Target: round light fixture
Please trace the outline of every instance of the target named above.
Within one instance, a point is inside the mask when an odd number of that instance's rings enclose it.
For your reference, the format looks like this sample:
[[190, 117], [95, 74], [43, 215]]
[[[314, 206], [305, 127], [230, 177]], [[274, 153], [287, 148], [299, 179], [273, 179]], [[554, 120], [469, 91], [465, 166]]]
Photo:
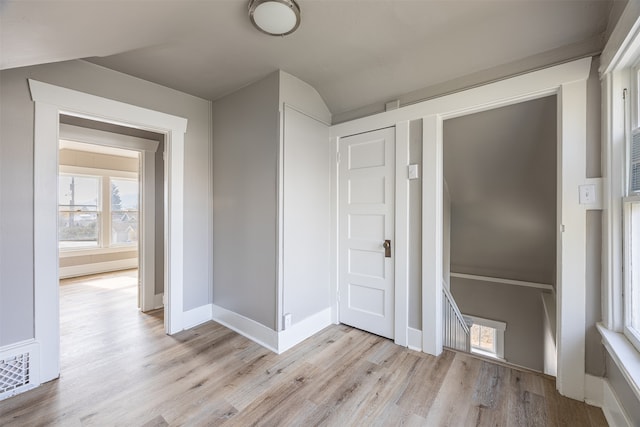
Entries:
[[254, 26], [259, 30], [267, 34], [277, 36], [283, 36], [293, 33], [298, 27], [300, 23], [300, 10], [298, 4], [293, 0], [251, 0], [249, 4], [249, 17]]

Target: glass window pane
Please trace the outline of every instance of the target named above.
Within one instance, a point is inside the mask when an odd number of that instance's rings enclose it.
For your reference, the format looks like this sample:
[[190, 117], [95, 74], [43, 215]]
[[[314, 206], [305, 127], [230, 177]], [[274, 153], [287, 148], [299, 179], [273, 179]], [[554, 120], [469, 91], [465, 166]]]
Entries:
[[472, 349], [482, 350], [483, 352], [495, 354], [496, 352], [496, 330], [493, 328], [477, 324], [473, 324], [470, 330], [471, 345]]
[[138, 239], [138, 230], [139, 184], [137, 180], [114, 178], [111, 179], [111, 245], [133, 245], [137, 243]]
[[60, 248], [83, 248], [99, 246], [100, 226], [100, 216], [99, 212], [100, 202], [100, 178], [93, 176], [82, 176], [60, 175], [58, 180], [59, 192], [59, 204], [58, 239]]
[[121, 179], [115, 179], [111, 178], [111, 211], [138, 211], [139, 207], [139, 198], [138, 194], [139, 186], [137, 180]]
[[111, 241], [111, 245], [136, 244], [138, 240], [138, 211], [129, 211], [127, 212], [112, 212], [111, 217], [111, 231], [112, 229]]
[[98, 211], [100, 206], [99, 202], [100, 198], [100, 177], [60, 175], [59, 178], [59, 207], [61, 211]]
[[484, 326], [480, 326], [480, 339], [479, 348], [491, 352], [495, 352], [495, 330], [496, 329]]
[[76, 248], [97, 247], [99, 243], [99, 221], [100, 215], [96, 212], [59, 212], [59, 221], [58, 225], [59, 245], [60, 248]]
[[479, 347], [480, 343], [480, 326], [476, 324], [473, 324], [470, 329], [470, 332], [471, 346], [475, 348]]

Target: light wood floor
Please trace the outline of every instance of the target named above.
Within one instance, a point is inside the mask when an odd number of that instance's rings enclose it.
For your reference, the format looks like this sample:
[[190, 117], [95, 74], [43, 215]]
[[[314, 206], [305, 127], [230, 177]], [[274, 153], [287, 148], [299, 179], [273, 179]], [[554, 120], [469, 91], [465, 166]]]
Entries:
[[0, 426], [78, 425], [171, 426], [183, 425], [352, 426], [422, 425], [427, 426], [607, 426], [600, 409], [559, 396], [551, 379], [480, 360], [465, 354], [446, 351], [438, 358], [396, 346], [388, 340], [345, 326], [332, 326], [280, 356], [213, 322], [170, 337], [163, 333], [162, 311], [142, 315], [136, 309], [135, 273], [127, 272], [112, 276], [93, 276], [88, 281], [68, 280], [61, 285], [62, 377], [33, 390], [0, 402]]

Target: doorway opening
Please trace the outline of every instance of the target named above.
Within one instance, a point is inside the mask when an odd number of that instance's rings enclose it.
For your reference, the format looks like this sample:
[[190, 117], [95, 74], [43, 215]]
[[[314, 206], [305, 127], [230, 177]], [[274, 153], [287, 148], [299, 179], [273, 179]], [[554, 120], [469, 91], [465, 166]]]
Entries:
[[550, 325], [543, 302], [555, 297], [557, 268], [558, 192], [557, 165], [557, 96], [549, 96], [446, 120], [443, 124], [443, 161], [444, 171], [443, 206], [443, 286], [451, 295], [471, 332], [471, 345], [466, 349], [537, 371], [555, 375], [555, 361], [547, 360], [551, 344], [555, 355], [555, 344], [545, 340]]
[[[78, 356], [90, 357], [90, 352], [102, 352], [104, 341], [113, 346], [119, 342], [119, 334], [113, 334], [112, 330], [122, 330], [132, 323], [143, 325], [150, 321], [136, 321], [136, 317], [146, 317], [137, 311], [151, 314], [156, 323], [163, 320], [164, 221], [163, 168], [163, 135], [62, 114], [60, 118], [58, 162], [58, 241], [60, 292], [60, 339], [61, 371], [73, 367]], [[95, 336], [106, 337], [93, 345], [80, 345], [84, 340], [91, 341], [82, 331], [89, 328]]]
[[136, 305], [143, 312], [161, 308], [164, 288], [164, 244], [163, 135], [65, 115], [61, 115], [58, 161], [58, 241], [60, 262], [59, 275], [61, 279], [128, 269], [139, 271]]
[[[60, 114], [78, 118], [93, 118], [101, 123], [139, 130], [146, 130], [162, 135], [165, 143], [163, 165], [165, 173], [162, 187], [165, 197], [163, 209], [165, 216], [163, 235], [165, 244], [164, 251], [164, 325], [166, 333], [173, 334], [183, 330], [183, 229], [184, 139], [188, 119], [29, 79], [29, 87], [35, 106], [34, 141], [34, 339], [38, 346], [39, 362], [34, 370], [35, 385], [58, 378], [60, 370], [59, 298], [57, 216], [58, 207], [57, 196], [58, 152], [60, 124]], [[146, 239], [146, 234], [143, 230], [141, 237]]]

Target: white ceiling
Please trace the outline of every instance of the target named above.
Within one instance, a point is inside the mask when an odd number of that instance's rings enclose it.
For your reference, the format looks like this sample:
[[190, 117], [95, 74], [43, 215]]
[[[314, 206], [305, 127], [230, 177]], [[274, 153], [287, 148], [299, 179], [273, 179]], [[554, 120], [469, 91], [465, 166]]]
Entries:
[[0, 5], [0, 69], [88, 57], [92, 62], [213, 101], [278, 69], [282, 69], [313, 85], [324, 98], [333, 114], [339, 114], [362, 107], [395, 99], [404, 94], [562, 48], [564, 59], [596, 52], [602, 48], [609, 15], [613, 2], [609, 0], [473, 0], [469, 1], [347, 0], [299, 0], [303, 20], [298, 31], [287, 37], [266, 36], [253, 28], [247, 16], [247, 0], [187, 0], [161, 1], [151, 0], [13, 1], [1, 0]]

